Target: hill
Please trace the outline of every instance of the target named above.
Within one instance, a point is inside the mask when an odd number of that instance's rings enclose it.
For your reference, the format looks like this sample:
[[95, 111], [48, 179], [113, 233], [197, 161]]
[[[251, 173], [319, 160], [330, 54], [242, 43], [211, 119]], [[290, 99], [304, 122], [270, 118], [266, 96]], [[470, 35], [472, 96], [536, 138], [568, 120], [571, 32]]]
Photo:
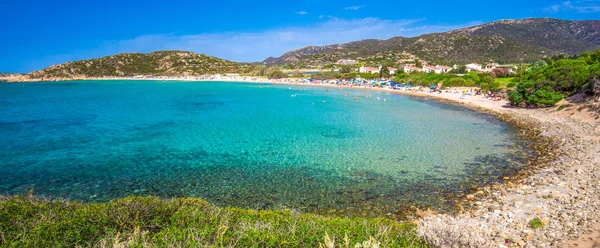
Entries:
[[35, 71], [27, 75], [28, 79], [69, 78], [104, 77], [146, 75], [177, 76], [200, 75], [214, 73], [238, 73], [253, 69], [251, 65], [234, 62], [202, 54], [184, 51], [158, 51], [146, 54], [140, 53], [124, 53], [95, 59], [70, 62], [63, 64], [54, 65], [42, 70]]
[[545, 18], [541, 19], [505, 20], [489, 23], [477, 26], [440, 33], [427, 34], [412, 38], [396, 37], [386, 40], [376, 40], [372, 39], [340, 44], [324, 46], [311, 46], [288, 52], [277, 58], [271, 57], [262, 62], [268, 65], [280, 65], [285, 64], [298, 66], [331, 64], [341, 59], [356, 59], [368, 63], [378, 63], [385, 62], [393, 64], [402, 59], [408, 60], [418, 58], [445, 64], [478, 62], [483, 63], [491, 60], [501, 63], [514, 63], [522, 61], [531, 62], [547, 56], [558, 54], [564, 54], [571, 55], [593, 50], [600, 47], [600, 21], [572, 21]]

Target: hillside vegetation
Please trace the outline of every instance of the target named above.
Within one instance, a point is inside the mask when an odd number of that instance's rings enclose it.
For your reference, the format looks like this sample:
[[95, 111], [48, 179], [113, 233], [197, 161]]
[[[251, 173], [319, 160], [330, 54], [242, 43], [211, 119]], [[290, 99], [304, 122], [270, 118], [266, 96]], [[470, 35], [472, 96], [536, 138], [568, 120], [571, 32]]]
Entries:
[[505, 20], [443, 33], [427, 34], [412, 38], [396, 37], [386, 40], [366, 40], [319, 47], [311, 46], [288, 52], [277, 58], [268, 58], [264, 62], [270, 65], [286, 65], [293, 68], [323, 65], [334, 63], [340, 59], [354, 59], [364, 62], [368, 65], [389, 64], [396, 64], [398, 60], [404, 59], [419, 58], [429, 61], [433, 64], [462, 64], [474, 62], [484, 63], [493, 60], [499, 63], [533, 62], [544, 57], [559, 54], [580, 54], [600, 47], [600, 21], [570, 21], [544, 18], [542, 19]]
[[594, 53], [584, 53], [583, 55], [571, 58], [558, 57], [542, 60], [535, 63], [525, 72], [522, 82], [518, 84], [517, 89], [510, 93], [510, 100], [512, 105], [524, 107], [545, 107], [552, 106], [566, 97], [572, 96], [576, 94], [581, 94], [587, 96], [600, 96], [600, 48]]
[[234, 62], [206, 55], [183, 51], [159, 51], [145, 54], [141, 53], [124, 53], [95, 59], [70, 62], [64, 64], [54, 65], [48, 68], [30, 73], [28, 76], [33, 79], [44, 78], [105, 77], [124, 76], [147, 75], [174, 76], [179, 76], [198, 75], [216, 73], [239, 73], [250, 72], [255, 69], [254, 66]]

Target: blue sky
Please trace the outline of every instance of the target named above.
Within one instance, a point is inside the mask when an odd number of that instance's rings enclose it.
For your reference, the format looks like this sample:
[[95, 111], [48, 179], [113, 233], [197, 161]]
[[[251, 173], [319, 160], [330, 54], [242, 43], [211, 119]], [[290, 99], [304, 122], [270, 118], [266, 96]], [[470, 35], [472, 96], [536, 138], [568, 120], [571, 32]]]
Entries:
[[513, 19], [533, 17], [549, 17], [572, 20], [600, 20], [600, 0], [588, 0], [556, 1], [552, 0], [486, 1], [479, 0], [443, 1], [438, 0], [418, 1], [353, 1], [316, 0], [282, 1], [226, 1], [172, 0], [166, 1], [144, 0], [53, 0], [1, 0], [0, 5], [0, 72], [27, 72], [44, 68], [54, 64], [109, 55], [124, 52], [147, 52], [170, 49], [187, 50], [241, 62], [261, 61], [270, 56], [279, 56], [287, 51], [310, 45], [322, 45], [340, 43], [369, 38], [387, 39], [396, 36], [411, 37], [426, 33], [440, 32], [502, 19]]

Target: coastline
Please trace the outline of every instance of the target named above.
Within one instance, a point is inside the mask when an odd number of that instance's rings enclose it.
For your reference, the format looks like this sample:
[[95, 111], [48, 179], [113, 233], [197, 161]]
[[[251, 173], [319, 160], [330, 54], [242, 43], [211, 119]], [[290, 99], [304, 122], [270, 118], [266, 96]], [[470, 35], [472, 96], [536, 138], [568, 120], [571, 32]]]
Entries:
[[[550, 164], [542, 165], [535, 165], [522, 173], [521, 178], [513, 178], [504, 184], [485, 187], [473, 195], [467, 196], [470, 210], [455, 216], [441, 215], [429, 215], [419, 221], [419, 233], [432, 245], [444, 247], [456, 246], [485, 247], [501, 246], [506, 247], [591, 247], [599, 241], [600, 186], [598, 182], [600, 169], [600, 138], [600, 122], [589, 116], [590, 113], [573, 111], [569, 114], [562, 113], [557, 108], [543, 109], [524, 109], [510, 108], [503, 105], [486, 103], [478, 99], [456, 100], [443, 95], [430, 97], [465, 105], [465, 106], [501, 115], [530, 126], [543, 138], [554, 140], [556, 151], [548, 151], [553, 158], [541, 158]], [[535, 218], [540, 218], [545, 226], [538, 229], [530, 228], [530, 222]]]
[[[454, 216], [435, 214], [431, 211], [421, 214], [421, 218], [418, 222], [420, 235], [432, 245], [445, 247], [452, 246], [497, 247], [504, 244], [514, 247], [549, 247], [564, 246], [598, 226], [600, 207], [600, 186], [599, 182], [600, 160], [597, 154], [600, 153], [600, 123], [592, 118], [586, 117], [589, 113], [576, 111], [568, 112], [561, 111], [556, 108], [544, 109], [525, 109], [509, 108], [506, 100], [496, 101], [487, 100], [479, 96], [471, 96], [464, 99], [460, 98], [461, 94], [446, 92], [442, 94], [366, 87], [351, 87], [342, 87], [422, 97], [429, 97], [500, 116], [529, 125], [542, 137], [556, 141], [556, 149], [560, 149], [561, 154], [553, 154], [552, 162], [542, 167], [535, 167], [530, 169], [532, 173], [520, 178], [511, 179], [501, 185], [491, 185], [478, 190], [476, 194], [467, 197], [469, 210]], [[211, 82], [240, 82], [341, 88], [337, 85], [301, 83], [296, 80], [235, 80], [229, 79], [205, 80], [165, 79], [142, 79], [120, 78], [98, 79], [76, 79], [79, 80], [135, 80]], [[538, 217], [545, 223], [545, 227], [537, 229], [529, 228], [529, 221]]]

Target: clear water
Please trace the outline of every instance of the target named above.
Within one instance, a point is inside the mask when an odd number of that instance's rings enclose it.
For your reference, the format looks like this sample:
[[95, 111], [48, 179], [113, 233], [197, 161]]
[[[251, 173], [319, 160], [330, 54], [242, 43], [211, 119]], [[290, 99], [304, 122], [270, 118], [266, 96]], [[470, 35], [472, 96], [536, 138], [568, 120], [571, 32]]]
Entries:
[[514, 130], [493, 117], [462, 108], [430, 100], [370, 91], [313, 87], [281, 86], [267, 84], [129, 81], [87, 81], [16, 84], [0, 84], [0, 194], [25, 194], [31, 190], [38, 195], [86, 201], [99, 202], [132, 195], [153, 195], [163, 197], [191, 196], [204, 198], [218, 205], [262, 209], [291, 208], [306, 212], [376, 215], [394, 213], [408, 205], [423, 205], [449, 209], [457, 195], [467, 192], [473, 184], [496, 180], [517, 168], [518, 142]]

